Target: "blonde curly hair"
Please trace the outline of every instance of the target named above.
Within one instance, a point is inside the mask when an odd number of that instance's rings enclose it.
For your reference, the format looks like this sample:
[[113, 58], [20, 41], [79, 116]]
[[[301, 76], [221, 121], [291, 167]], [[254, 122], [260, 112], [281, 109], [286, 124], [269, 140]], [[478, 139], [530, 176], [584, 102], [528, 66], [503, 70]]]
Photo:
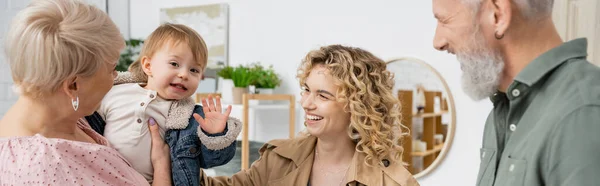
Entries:
[[333, 77], [335, 83], [338, 87], [336, 100], [344, 104], [344, 109], [351, 114], [350, 124], [348, 128], [348, 135], [357, 142], [356, 148], [358, 152], [366, 154], [366, 164], [370, 166], [377, 164], [382, 165], [383, 159], [389, 159], [396, 162], [402, 162], [402, 138], [407, 135], [407, 128], [401, 124], [400, 103], [392, 92], [394, 81], [393, 74], [386, 69], [386, 63], [369, 52], [358, 48], [336, 45], [329, 45], [308, 53], [297, 71], [300, 85], [304, 84], [312, 68], [319, 65], [323, 65]]

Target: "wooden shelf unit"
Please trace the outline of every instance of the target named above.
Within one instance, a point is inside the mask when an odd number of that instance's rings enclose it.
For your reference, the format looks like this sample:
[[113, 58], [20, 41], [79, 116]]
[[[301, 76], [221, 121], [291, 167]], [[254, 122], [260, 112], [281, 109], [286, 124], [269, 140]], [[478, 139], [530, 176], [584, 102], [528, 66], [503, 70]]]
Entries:
[[434, 146], [434, 148], [426, 151], [424, 152], [412, 152], [412, 156], [416, 156], [421, 157], [427, 156], [432, 154], [437, 153], [441, 151], [444, 145], [445, 144], [442, 144]]
[[[241, 166], [241, 170], [245, 170], [249, 168], [251, 162], [249, 162], [250, 157], [249, 134], [249, 110], [252, 109], [256, 110], [260, 110], [277, 109], [275, 110], [285, 109], [289, 110], [289, 139], [294, 138], [295, 132], [295, 115], [296, 103], [294, 95], [286, 94], [246, 94], [248, 93], [244, 94], [243, 93], [242, 104], [233, 104], [225, 102], [222, 103], [224, 110], [226, 107], [226, 105], [232, 105], [232, 109], [241, 109], [243, 114], [242, 119], [242, 139]], [[251, 100], [265, 100], [284, 101], [288, 101], [288, 104], [274, 104], [254, 105], [250, 105], [249, 102]], [[197, 104], [201, 104], [201, 99], [208, 97], [209, 95], [213, 97], [220, 96], [222, 95], [219, 93], [197, 93], [195, 96], [195, 100]]]
[[439, 111], [441, 112], [433, 113], [413, 113], [412, 116], [413, 118], [418, 117], [423, 118], [436, 117], [441, 116], [448, 113], [447, 111]]
[[[446, 138], [445, 128], [442, 124], [442, 115], [447, 114], [448, 113], [446, 100], [442, 97], [442, 93], [438, 91], [425, 91], [425, 107], [423, 113], [413, 113], [413, 105], [414, 99], [412, 90], [398, 90], [398, 96], [402, 106], [402, 124], [406, 126], [411, 131], [411, 135], [403, 140], [403, 146], [404, 150], [403, 157], [403, 161], [408, 164], [407, 169], [413, 174], [417, 174], [413, 162], [413, 157], [423, 157], [423, 171], [432, 164], [439, 154], [444, 146]], [[416, 137], [412, 136], [413, 124], [413, 118], [419, 118], [423, 120], [423, 132], [420, 140], [427, 143], [426, 148], [424, 152], [412, 152], [412, 141]], [[434, 111], [434, 101], [435, 97], [441, 97], [440, 111], [436, 113]], [[442, 144], [435, 145], [435, 140], [434, 136], [437, 134], [441, 134], [444, 136]]]

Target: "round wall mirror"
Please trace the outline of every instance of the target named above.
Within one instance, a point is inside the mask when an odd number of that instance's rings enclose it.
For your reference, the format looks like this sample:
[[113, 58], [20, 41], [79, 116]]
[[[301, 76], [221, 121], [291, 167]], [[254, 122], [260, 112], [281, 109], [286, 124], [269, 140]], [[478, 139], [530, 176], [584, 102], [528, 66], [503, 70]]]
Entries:
[[407, 165], [408, 170], [417, 178], [424, 176], [434, 170], [443, 160], [451, 145], [454, 133], [456, 117], [454, 102], [452, 95], [445, 80], [442, 77], [432, 66], [421, 60], [413, 58], [400, 58], [387, 61], [387, 69], [394, 74], [395, 85], [393, 91], [399, 99], [402, 105], [402, 123], [410, 129], [410, 136], [404, 139], [403, 145], [404, 149], [403, 160]]

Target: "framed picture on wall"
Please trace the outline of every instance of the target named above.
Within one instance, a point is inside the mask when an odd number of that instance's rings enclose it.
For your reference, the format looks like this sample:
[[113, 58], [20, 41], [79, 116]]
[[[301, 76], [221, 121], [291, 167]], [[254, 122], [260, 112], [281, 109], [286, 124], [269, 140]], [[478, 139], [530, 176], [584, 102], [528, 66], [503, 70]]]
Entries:
[[160, 20], [161, 24], [167, 22], [187, 25], [199, 33], [205, 41], [208, 48], [208, 69], [216, 69], [223, 66], [228, 65], [228, 36], [229, 8], [228, 4], [223, 3], [221, 4], [214, 4], [194, 6], [169, 8], [164, 8], [160, 10]]

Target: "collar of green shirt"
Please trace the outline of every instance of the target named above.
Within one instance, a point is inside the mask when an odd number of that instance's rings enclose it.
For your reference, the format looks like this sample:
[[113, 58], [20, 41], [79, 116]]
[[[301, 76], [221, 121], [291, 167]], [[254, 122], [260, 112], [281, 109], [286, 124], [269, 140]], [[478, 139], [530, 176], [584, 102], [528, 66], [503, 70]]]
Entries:
[[[570, 59], [575, 58], [579, 58], [587, 56], [587, 38], [580, 38], [565, 43], [544, 53], [535, 59], [526, 66], [517, 76], [512, 84], [508, 87], [508, 92], [524, 85], [527, 87], [531, 87], [537, 83], [545, 76], [550, 72], [562, 64]], [[496, 95], [504, 94], [498, 90], [498, 93], [490, 97], [491, 101], [495, 103], [499, 99]], [[506, 94], [510, 98], [512, 94]]]
[[587, 56], [587, 39], [581, 38], [566, 42], [561, 45], [546, 52], [535, 59], [522, 70], [517, 76], [514, 80], [524, 84], [530, 87], [535, 84], [541, 79], [548, 73], [553, 70], [557, 67], [570, 59], [574, 58], [578, 58]]

